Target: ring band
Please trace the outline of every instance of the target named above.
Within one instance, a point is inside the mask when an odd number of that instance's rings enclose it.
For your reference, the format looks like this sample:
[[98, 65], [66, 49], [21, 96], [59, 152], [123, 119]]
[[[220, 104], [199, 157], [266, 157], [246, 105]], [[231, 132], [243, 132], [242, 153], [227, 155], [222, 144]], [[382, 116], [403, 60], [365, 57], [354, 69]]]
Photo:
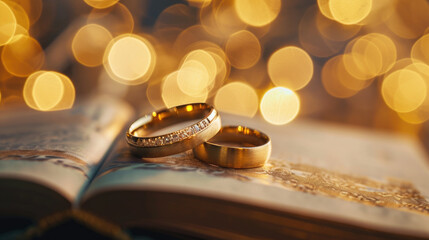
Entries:
[[216, 136], [193, 149], [194, 156], [198, 159], [205, 162], [223, 167], [234, 168], [251, 168], [263, 166], [269, 158], [271, 153], [271, 139], [265, 134], [253, 129], [241, 126], [226, 126], [221, 129]]
[[[149, 157], [147, 158], [168, 156], [189, 150], [215, 136], [221, 127], [220, 117], [217, 111], [210, 105], [203, 103], [190, 104], [178, 106], [143, 116], [132, 124], [126, 134], [127, 141], [133, 153], [141, 157]], [[177, 131], [162, 135], [150, 137], [146, 137], [151, 131], [158, 130], [173, 124], [196, 119], [202, 119], [195, 124], [186, 127]]]

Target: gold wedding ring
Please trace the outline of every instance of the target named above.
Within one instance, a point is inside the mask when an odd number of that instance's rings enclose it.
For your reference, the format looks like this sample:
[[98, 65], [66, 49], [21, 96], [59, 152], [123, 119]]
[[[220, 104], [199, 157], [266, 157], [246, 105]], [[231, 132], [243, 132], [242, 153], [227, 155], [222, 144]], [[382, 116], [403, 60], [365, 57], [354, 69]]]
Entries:
[[[144, 116], [133, 123], [127, 132], [126, 137], [128, 143], [133, 153], [141, 157], [161, 157], [175, 154], [189, 150], [199, 145], [213, 137], [221, 129], [221, 121], [218, 112], [210, 105], [203, 103], [189, 104], [183, 105], [163, 110]], [[150, 133], [172, 125], [173, 124], [191, 120], [199, 120], [198, 122], [177, 131], [162, 135], [150, 137], [148, 136]]]
[[216, 136], [193, 149], [193, 152], [196, 158], [205, 162], [223, 167], [234, 168], [251, 168], [263, 166], [269, 158], [271, 153], [271, 139], [265, 134], [253, 129], [241, 126], [228, 126], [221, 129]]

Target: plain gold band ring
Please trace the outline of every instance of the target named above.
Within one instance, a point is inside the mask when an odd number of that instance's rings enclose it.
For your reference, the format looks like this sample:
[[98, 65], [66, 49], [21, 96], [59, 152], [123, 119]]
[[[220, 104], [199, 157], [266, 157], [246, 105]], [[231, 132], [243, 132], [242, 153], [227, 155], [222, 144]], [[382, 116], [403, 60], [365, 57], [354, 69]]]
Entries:
[[198, 146], [193, 149], [194, 156], [198, 159], [205, 162], [223, 167], [234, 168], [251, 168], [263, 166], [269, 158], [271, 153], [271, 140], [267, 135], [259, 131], [249, 128], [241, 126], [226, 126], [221, 129], [216, 136], [204, 143]]

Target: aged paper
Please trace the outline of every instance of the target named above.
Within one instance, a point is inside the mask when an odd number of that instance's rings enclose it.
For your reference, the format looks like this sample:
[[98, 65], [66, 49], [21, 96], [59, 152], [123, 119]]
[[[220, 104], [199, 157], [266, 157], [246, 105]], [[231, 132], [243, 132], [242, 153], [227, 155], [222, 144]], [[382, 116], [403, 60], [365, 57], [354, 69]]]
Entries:
[[206, 164], [195, 159], [191, 151], [173, 156], [153, 159], [146, 158], [140, 159], [130, 154], [124, 141], [120, 142], [115, 152], [103, 167], [99, 175], [91, 185], [87, 197], [98, 192], [119, 189], [131, 189], [168, 191], [207, 196], [263, 206], [268, 208], [299, 213], [358, 225], [379, 230], [418, 235], [429, 236], [429, 200], [428, 196], [429, 173], [425, 156], [417, 142], [403, 137], [385, 133], [376, 133], [361, 129], [353, 129], [318, 123], [301, 121], [285, 126], [271, 126], [257, 119], [245, 119], [223, 115], [223, 125], [246, 123], [246, 125], [263, 131], [272, 138], [273, 152], [270, 161], [262, 168], [239, 170], [222, 168]]
[[94, 172], [94, 167], [98, 165], [115, 138], [122, 129], [131, 116], [131, 109], [123, 103], [107, 97], [99, 97], [82, 103], [70, 110], [57, 112], [45, 113], [32, 111], [16, 112], [4, 112], [0, 118], [0, 178], [13, 178], [33, 181], [52, 188], [62, 194], [71, 202], [74, 201], [82, 187]]

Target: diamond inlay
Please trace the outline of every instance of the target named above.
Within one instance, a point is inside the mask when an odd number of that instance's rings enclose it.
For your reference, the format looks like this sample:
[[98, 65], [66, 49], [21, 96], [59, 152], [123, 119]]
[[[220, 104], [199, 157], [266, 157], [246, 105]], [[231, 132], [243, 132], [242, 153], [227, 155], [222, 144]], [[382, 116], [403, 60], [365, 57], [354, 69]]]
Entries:
[[152, 147], [161, 146], [178, 142], [191, 137], [208, 127], [210, 123], [210, 119], [209, 118], [214, 116], [209, 116], [209, 117], [198, 122], [190, 126], [183, 129], [166, 135], [154, 137], [140, 138], [136, 138], [132, 140], [134, 144], [139, 145], [137, 146]]

